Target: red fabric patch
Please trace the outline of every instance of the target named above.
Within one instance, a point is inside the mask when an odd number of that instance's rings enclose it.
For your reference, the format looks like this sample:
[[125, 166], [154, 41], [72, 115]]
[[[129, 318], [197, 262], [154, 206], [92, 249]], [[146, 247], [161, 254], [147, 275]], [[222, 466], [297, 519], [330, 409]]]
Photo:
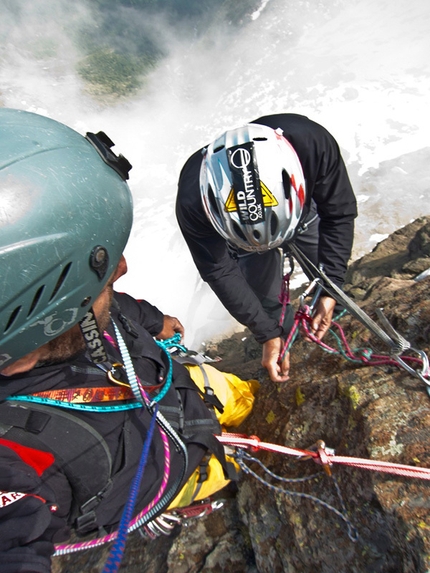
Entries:
[[0, 444], [11, 449], [17, 453], [22, 460], [24, 462], [35, 470], [40, 477], [45, 470], [53, 464], [55, 460], [54, 455], [50, 453], [20, 445], [18, 443], [3, 439], [0, 438]]

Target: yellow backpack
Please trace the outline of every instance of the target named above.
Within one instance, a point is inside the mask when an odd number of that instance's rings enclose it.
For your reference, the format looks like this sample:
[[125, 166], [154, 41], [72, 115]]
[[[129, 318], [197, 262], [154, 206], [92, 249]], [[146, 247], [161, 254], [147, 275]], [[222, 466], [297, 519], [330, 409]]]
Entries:
[[[254, 395], [260, 386], [259, 382], [255, 380], [244, 381], [233, 374], [221, 372], [207, 363], [197, 365], [184, 363], [189, 372], [192, 379], [202, 392], [209, 386], [223, 405], [224, 409], [222, 413], [215, 409], [216, 416], [223, 429], [239, 426], [251, 412], [255, 397]], [[211, 455], [205, 463], [195, 470], [178, 495], [170, 505], [169, 509], [188, 506], [195, 501], [203, 500], [225, 487], [231, 481], [226, 479], [222, 466], [215, 456]], [[226, 455], [227, 460], [233, 463], [238, 471], [238, 466], [232, 456]]]

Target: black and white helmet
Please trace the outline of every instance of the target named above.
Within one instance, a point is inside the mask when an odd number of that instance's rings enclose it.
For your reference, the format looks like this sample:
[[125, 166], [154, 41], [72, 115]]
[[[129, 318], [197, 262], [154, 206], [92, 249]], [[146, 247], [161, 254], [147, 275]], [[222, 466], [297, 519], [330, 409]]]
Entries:
[[299, 159], [293, 147], [284, 137], [281, 129], [274, 129], [258, 124], [248, 124], [242, 127], [227, 131], [220, 136], [205, 149], [200, 174], [200, 187], [203, 204], [207, 216], [216, 230], [225, 240], [242, 249], [253, 252], [262, 252], [278, 247], [284, 242], [292, 239], [301, 217], [306, 196], [304, 175]]

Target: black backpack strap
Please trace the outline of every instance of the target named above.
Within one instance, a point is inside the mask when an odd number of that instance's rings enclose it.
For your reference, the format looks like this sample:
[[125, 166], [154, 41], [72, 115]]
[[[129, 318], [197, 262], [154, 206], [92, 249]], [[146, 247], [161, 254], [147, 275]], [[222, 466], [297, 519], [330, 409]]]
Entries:
[[[19, 401], [9, 400], [0, 404], [0, 436], [23, 445], [44, 451], [48, 451], [55, 455], [56, 464], [66, 476], [72, 487], [75, 505], [74, 514], [84, 513], [84, 521], [95, 521], [95, 515], [94, 510], [106, 492], [110, 489], [111, 483], [112, 458], [107, 444], [100, 434], [91, 426], [79, 418], [59, 409], [39, 404], [24, 404]], [[97, 472], [91, 470], [97, 466]]]
[[203, 367], [199, 364], [203, 377], [205, 390], [203, 393], [200, 389], [194, 382], [188, 372], [187, 370], [185, 375], [176, 376], [174, 384], [177, 389], [182, 389], [197, 391], [208, 407], [216, 408], [221, 413], [223, 414], [224, 406], [215, 394], [210, 384], [208, 376]]
[[187, 436], [185, 440], [187, 444], [193, 443], [201, 445], [213, 453], [220, 463], [223, 469], [226, 479], [233, 480], [233, 481], [238, 479], [238, 474], [236, 468], [232, 462], [226, 460], [224, 448], [220, 441], [211, 432], [199, 431], [194, 434]]
[[224, 407], [220, 400], [219, 400], [211, 386], [209, 378], [204, 368], [203, 364], [213, 361], [204, 355], [203, 354], [188, 350], [187, 352], [173, 353], [172, 357], [180, 364], [187, 365], [198, 366], [202, 374], [204, 382], [204, 394], [198, 389], [207, 405], [215, 408], [222, 414], [224, 410]]

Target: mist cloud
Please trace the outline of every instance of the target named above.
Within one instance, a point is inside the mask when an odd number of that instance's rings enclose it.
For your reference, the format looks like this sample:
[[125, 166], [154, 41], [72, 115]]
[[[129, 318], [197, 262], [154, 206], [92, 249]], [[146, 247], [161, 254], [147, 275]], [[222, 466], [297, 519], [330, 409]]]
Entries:
[[[338, 139], [361, 203], [355, 255], [370, 249], [369, 236], [388, 233], [413, 218], [429, 212], [425, 201], [405, 199], [406, 192], [417, 198], [429, 191], [426, 170], [429, 125], [430, 65], [428, 61], [429, 48], [430, 6], [420, 0], [378, 0], [303, 2], [269, 1], [256, 19], [239, 28], [224, 21], [211, 24], [203, 35], [185, 26], [174, 31], [164, 17], [155, 15], [149, 21], [165, 53], [132, 97], [108, 101], [90, 96], [76, 69], [85, 52], [76, 40], [82, 28], [97, 29], [97, 13], [90, 2], [70, 3], [59, 0], [0, 2], [0, 33], [2, 48], [0, 63], [0, 101], [3, 105], [44, 113], [82, 132], [104, 130], [133, 165], [130, 183], [135, 200], [135, 225], [126, 251], [130, 273], [118, 283], [120, 288], [151, 301], [167, 313], [178, 315], [187, 328], [187, 343], [197, 345], [214, 334], [235, 326], [206, 285], [202, 285], [174, 219], [174, 205], [177, 179], [183, 163], [192, 152], [228, 128], [239, 125], [264, 114], [287, 111], [304, 114], [325, 126]], [[127, 33], [117, 40], [124, 51], [132, 51], [139, 23], [135, 12]], [[132, 12], [121, 10], [124, 26]], [[396, 168], [404, 169], [394, 178]]]

